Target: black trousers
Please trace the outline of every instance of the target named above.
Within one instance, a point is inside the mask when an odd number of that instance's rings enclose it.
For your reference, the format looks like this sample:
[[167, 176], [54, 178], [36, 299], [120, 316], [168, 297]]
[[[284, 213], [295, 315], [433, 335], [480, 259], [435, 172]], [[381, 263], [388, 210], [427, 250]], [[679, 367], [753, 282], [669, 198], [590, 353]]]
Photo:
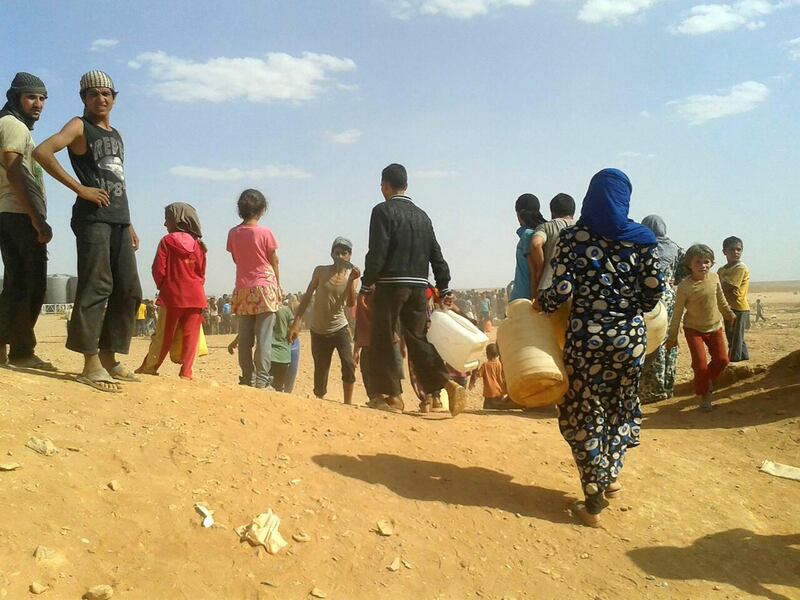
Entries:
[[285, 392], [288, 370], [291, 363], [278, 363], [273, 361], [271, 364], [270, 375], [272, 378], [272, 386], [277, 392]]
[[405, 341], [409, 359], [420, 385], [426, 394], [443, 388], [449, 379], [445, 364], [431, 343], [427, 341], [426, 334], [428, 323], [426, 292], [424, 287], [409, 287], [378, 284], [374, 293], [372, 333], [370, 348], [371, 384], [377, 394], [396, 396], [401, 394], [402, 364], [398, 364], [394, 336], [395, 331], [401, 331]]
[[314, 364], [314, 395], [321, 398], [327, 393], [327, 386], [333, 350], [337, 351], [341, 364], [343, 384], [351, 384], [355, 382], [355, 367], [352, 350], [352, 340], [350, 335], [349, 326], [345, 326], [332, 334], [319, 334], [311, 332], [312, 353]]
[[47, 253], [46, 246], [38, 243], [37, 234], [27, 214], [0, 213], [0, 250], [4, 266], [3, 290], [0, 294], [0, 345], [11, 345], [8, 357], [12, 360], [27, 358], [33, 355], [36, 344], [34, 330], [45, 296], [47, 279]]
[[84, 354], [94, 354], [99, 350], [127, 354], [135, 330], [136, 312], [142, 297], [136, 262], [128, 225], [76, 221], [72, 221], [72, 229], [76, 236], [78, 264], [78, 285], [67, 337], [67, 349]]

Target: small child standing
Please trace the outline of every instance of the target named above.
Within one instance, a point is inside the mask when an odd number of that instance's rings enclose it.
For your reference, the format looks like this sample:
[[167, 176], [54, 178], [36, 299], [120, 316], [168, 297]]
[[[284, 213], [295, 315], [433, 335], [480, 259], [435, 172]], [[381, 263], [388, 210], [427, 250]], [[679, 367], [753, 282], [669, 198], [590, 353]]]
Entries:
[[288, 392], [286, 386], [288, 377], [288, 373], [291, 365], [291, 346], [288, 340], [288, 331], [294, 317], [292, 312], [288, 306], [288, 302], [284, 302], [276, 313], [272, 341], [271, 366], [270, 374], [272, 378], [272, 385], [275, 390], [279, 392]]
[[238, 200], [238, 212], [243, 222], [229, 231], [227, 247], [236, 265], [236, 287], [231, 301], [233, 313], [237, 315], [238, 325], [238, 356], [241, 372], [240, 383], [262, 389], [272, 389], [270, 372], [271, 368], [272, 336], [276, 313], [281, 305], [280, 279], [276, 240], [270, 228], [259, 225], [259, 221], [267, 211], [267, 200], [260, 191], [253, 189], [244, 190]]
[[[677, 345], [677, 335], [682, 320], [684, 325], [684, 332], [691, 356], [694, 375], [694, 390], [700, 402], [701, 409], [709, 412], [712, 408], [712, 384], [721, 374], [729, 363], [725, 339], [722, 326], [723, 319], [731, 323], [736, 318], [724, 296], [718, 276], [710, 271], [714, 261], [714, 253], [707, 245], [695, 244], [688, 249], [685, 255], [685, 261], [691, 273], [677, 287], [674, 311], [670, 324], [666, 346], [667, 352]], [[712, 360], [707, 363], [705, 350], [707, 346]]]
[[486, 346], [487, 361], [480, 368], [473, 372], [469, 385], [469, 389], [473, 389], [477, 378], [482, 378], [483, 384], [484, 410], [505, 410], [516, 407], [508, 398], [506, 384], [500, 359], [498, 347], [494, 342]]
[[206, 264], [206, 246], [200, 239], [202, 235], [200, 223], [196, 210], [187, 203], [172, 203], [165, 208], [165, 226], [168, 232], [160, 241], [152, 267], [152, 275], [159, 292], [157, 304], [165, 309], [163, 334], [157, 360], [146, 369], [144, 365], [137, 371], [155, 375], [170, 350], [176, 332], [180, 327], [182, 334], [180, 378], [192, 380], [192, 367], [197, 354], [202, 320], [202, 310], [206, 303], [204, 287]]
[[728, 263], [718, 269], [718, 273], [726, 300], [735, 314], [734, 322], [725, 324], [725, 328], [729, 351], [729, 358], [731, 362], [738, 362], [748, 360], [749, 354], [745, 339], [745, 332], [749, 325], [750, 311], [747, 297], [749, 289], [749, 271], [747, 267], [741, 260], [743, 245], [741, 238], [730, 236], [723, 241], [723, 251]]

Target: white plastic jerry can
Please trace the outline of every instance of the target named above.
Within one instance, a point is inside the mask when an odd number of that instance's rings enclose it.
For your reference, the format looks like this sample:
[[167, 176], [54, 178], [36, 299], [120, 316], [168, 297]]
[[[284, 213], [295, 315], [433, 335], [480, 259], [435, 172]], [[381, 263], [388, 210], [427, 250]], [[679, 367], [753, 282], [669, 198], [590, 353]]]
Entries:
[[431, 322], [426, 338], [432, 343], [443, 360], [452, 367], [461, 372], [469, 372], [479, 367], [485, 360], [485, 349], [489, 342], [489, 338], [470, 321], [450, 310], [437, 310], [431, 314]]

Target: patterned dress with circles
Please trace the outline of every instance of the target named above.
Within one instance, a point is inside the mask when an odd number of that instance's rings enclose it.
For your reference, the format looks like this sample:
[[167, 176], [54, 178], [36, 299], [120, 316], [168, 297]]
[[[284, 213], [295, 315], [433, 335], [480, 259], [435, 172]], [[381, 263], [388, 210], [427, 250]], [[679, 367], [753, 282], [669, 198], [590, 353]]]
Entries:
[[641, 410], [637, 394], [646, 346], [646, 334], [643, 313], [653, 309], [664, 291], [664, 279], [658, 268], [656, 247], [604, 239], [578, 226], [562, 230], [552, 263], [554, 274], [552, 287], [540, 292], [540, 304], [545, 312], [553, 312], [564, 302], [572, 298], [572, 307], [564, 352], [564, 358], [570, 386], [563, 402], [558, 408], [561, 433], [570, 446], [581, 476], [584, 493], [588, 496], [600, 494], [618, 478], [627, 448], [638, 445], [641, 422]]

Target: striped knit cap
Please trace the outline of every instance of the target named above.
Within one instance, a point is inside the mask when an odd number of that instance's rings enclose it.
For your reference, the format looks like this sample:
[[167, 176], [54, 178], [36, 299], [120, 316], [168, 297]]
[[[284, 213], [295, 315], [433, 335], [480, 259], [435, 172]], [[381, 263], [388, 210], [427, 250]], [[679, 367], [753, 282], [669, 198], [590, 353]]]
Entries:
[[82, 93], [91, 88], [108, 88], [115, 92], [116, 92], [112, 79], [105, 72], [98, 70], [92, 70], [83, 75], [80, 80], [80, 92]]

